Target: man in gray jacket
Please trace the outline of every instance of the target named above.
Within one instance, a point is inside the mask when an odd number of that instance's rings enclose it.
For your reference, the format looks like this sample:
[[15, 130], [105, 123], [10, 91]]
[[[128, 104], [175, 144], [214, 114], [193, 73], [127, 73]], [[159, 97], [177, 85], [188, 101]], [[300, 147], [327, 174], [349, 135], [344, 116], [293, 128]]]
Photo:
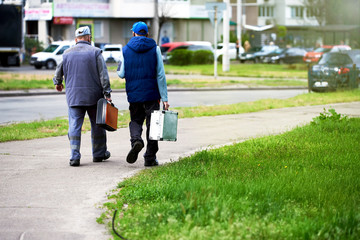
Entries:
[[91, 130], [92, 148], [93, 162], [102, 162], [110, 157], [110, 153], [107, 149], [106, 140], [106, 133], [104, 129], [96, 125], [96, 119], [97, 101], [105, 96], [108, 101], [111, 101], [111, 91], [109, 78], [107, 68], [100, 49], [91, 46], [91, 35], [89, 27], [81, 27], [75, 31], [75, 39], [76, 45], [66, 50], [63, 55], [63, 61], [57, 67], [53, 81], [57, 91], [61, 92], [64, 87], [62, 83], [65, 76], [66, 90], [66, 97], [68, 106], [69, 124], [68, 136], [70, 143], [71, 154], [70, 159], [70, 166], [79, 166], [81, 156], [80, 152], [81, 132], [85, 114], [87, 111], [91, 124]]

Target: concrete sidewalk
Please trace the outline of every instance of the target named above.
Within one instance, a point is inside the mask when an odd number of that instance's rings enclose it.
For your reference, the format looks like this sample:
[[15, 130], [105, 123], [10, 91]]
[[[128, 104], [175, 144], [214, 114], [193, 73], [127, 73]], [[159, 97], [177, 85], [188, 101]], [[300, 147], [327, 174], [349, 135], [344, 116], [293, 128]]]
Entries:
[[[110, 239], [109, 235], [105, 225], [96, 224], [96, 218], [100, 216], [102, 204], [107, 201], [107, 197], [120, 181], [135, 174], [140, 170], [144, 169], [142, 157], [133, 165], [126, 163], [125, 159], [130, 147], [128, 128], [124, 128], [114, 132], [108, 133], [108, 147], [112, 155], [108, 161], [101, 163], [93, 163], [91, 154], [90, 133], [83, 134], [81, 151], [82, 153], [81, 166], [77, 168], [68, 166], [69, 144], [66, 136], [17, 142], [0, 143], [0, 162], [1, 166], [0, 175], [0, 239], [5, 240], [33, 240], [64, 239], [75, 240], [80, 239], [93, 240]], [[302, 107], [270, 110], [255, 113], [186, 119], [180, 119], [178, 125], [178, 142], [160, 142], [160, 150], [157, 156], [161, 165], [178, 159], [210, 146], [217, 146], [245, 140], [271, 134], [277, 134], [307, 123], [326, 109], [333, 108], [339, 113], [355, 117], [360, 117], [360, 102], [353, 103], [334, 104], [323, 106]]]

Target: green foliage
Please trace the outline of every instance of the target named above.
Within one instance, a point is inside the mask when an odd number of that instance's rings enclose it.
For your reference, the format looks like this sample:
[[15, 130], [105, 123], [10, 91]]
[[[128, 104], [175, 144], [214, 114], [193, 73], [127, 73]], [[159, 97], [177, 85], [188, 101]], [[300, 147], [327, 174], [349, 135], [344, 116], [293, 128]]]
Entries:
[[184, 49], [179, 49], [173, 51], [169, 53], [169, 58], [170, 56], [169, 62], [170, 64], [175, 65], [182, 66], [195, 64], [199, 65], [204, 64], [209, 64], [213, 62], [213, 53], [210, 51], [206, 50], [202, 50], [192, 51]]
[[31, 54], [42, 51], [44, 50], [42, 42], [39, 42], [38, 40], [31, 38], [25, 37], [25, 44], [26, 56], [28, 59], [31, 55]]
[[175, 50], [169, 53], [168, 54], [170, 58], [169, 61], [170, 64], [183, 66], [185, 65], [189, 65], [192, 63], [193, 53], [194, 52], [184, 49], [177, 49], [179, 50]]
[[213, 63], [214, 60], [214, 56], [212, 52], [208, 50], [198, 50], [193, 53], [192, 64], [209, 64]]
[[314, 118], [313, 119], [312, 124], [321, 124], [325, 122], [330, 122], [334, 123], [337, 122], [346, 121], [348, 120], [347, 116], [345, 116], [336, 112], [335, 109], [332, 108], [327, 111], [326, 110], [324, 107], [324, 112], [322, 113], [320, 113], [320, 115]]
[[111, 196], [111, 203], [104, 206], [108, 208], [108, 215], [112, 215], [114, 207], [122, 211], [115, 221], [115, 226], [128, 239], [197, 239], [334, 239], [359, 239], [360, 235], [360, 184], [359, 180], [360, 155], [358, 144], [360, 140], [360, 119], [353, 118], [348, 121], [336, 121], [332, 123], [332, 128], [325, 132], [316, 125], [311, 124], [280, 135], [255, 139], [217, 149], [201, 151], [190, 157], [153, 169], [149, 169], [119, 184], [120, 192]]
[[287, 33], [287, 29], [286, 26], [282, 26], [278, 25], [277, 28], [277, 32], [279, 37], [283, 38], [285, 37]]

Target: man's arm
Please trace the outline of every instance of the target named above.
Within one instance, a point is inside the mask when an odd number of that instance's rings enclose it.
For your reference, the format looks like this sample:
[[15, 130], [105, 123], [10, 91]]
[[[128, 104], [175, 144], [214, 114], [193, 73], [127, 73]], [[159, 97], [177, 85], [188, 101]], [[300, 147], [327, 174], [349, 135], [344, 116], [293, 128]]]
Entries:
[[164, 66], [162, 58], [162, 56], [160, 48], [157, 46], [156, 52], [157, 54], [157, 78], [158, 86], [161, 98], [164, 104], [164, 108], [166, 111], [169, 107], [167, 92], [167, 86], [165, 73]]
[[112, 90], [111, 90], [109, 77], [105, 61], [101, 53], [97, 58], [97, 64], [98, 72], [100, 77], [100, 81], [103, 89], [103, 93], [108, 101], [111, 101], [111, 94]]
[[125, 71], [124, 58], [122, 53], [121, 51], [119, 66], [118, 64], [117, 72], [118, 76], [123, 79], [124, 77], [125, 79]]
[[63, 67], [62, 61], [57, 67], [55, 73], [55, 75], [53, 79], [53, 82], [57, 91], [61, 92], [62, 91], [64, 87], [62, 83], [63, 81], [63, 69], [62, 65]]

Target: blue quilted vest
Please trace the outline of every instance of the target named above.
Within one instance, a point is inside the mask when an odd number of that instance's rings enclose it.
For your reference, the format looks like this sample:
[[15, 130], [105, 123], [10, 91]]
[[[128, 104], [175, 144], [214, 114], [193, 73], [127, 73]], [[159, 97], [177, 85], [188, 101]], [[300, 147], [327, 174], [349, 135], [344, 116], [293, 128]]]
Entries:
[[103, 91], [99, 76], [96, 59], [101, 54], [101, 50], [92, 46], [88, 42], [79, 41], [76, 45], [65, 51], [63, 58], [63, 68], [66, 86], [66, 94], [67, 102], [69, 107], [78, 106], [91, 106], [96, 104], [99, 99], [103, 97]]
[[157, 73], [156, 68], [157, 64], [156, 47], [156, 43], [153, 39], [145, 37], [138, 37], [138, 36], [130, 39], [129, 43], [123, 48], [123, 52], [125, 68], [126, 89], [128, 100], [128, 102], [134, 103], [135, 102], [140, 102], [151, 101], [160, 99], [160, 95], [157, 82]]

